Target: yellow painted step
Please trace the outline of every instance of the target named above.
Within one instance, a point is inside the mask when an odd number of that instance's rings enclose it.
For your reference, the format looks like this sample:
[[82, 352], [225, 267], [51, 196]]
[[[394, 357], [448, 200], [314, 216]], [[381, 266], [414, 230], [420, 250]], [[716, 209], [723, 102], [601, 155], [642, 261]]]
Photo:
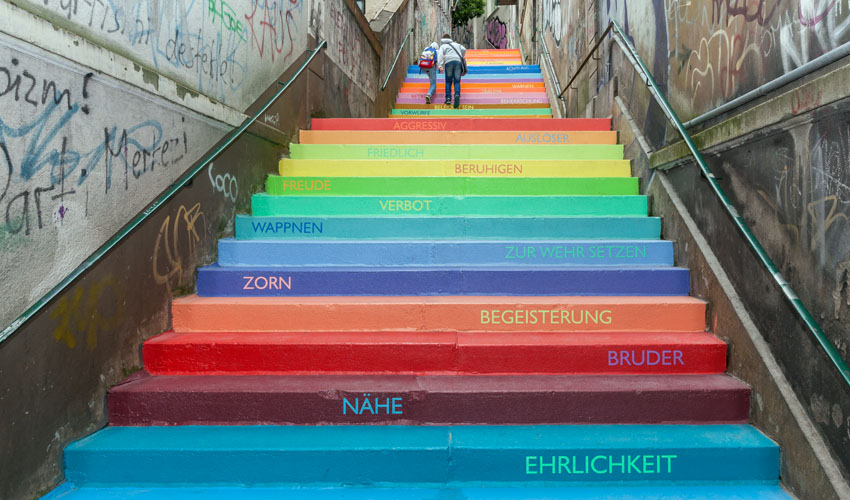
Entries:
[[299, 136], [301, 144], [374, 144], [378, 141], [382, 144], [495, 144], [530, 145], [553, 144], [616, 144], [617, 131], [436, 131], [347, 131], [325, 130], [301, 130]]
[[364, 177], [631, 177], [630, 160], [568, 160], [558, 161], [540, 160], [518, 161], [498, 161], [410, 160], [303, 160], [281, 159], [279, 163], [279, 172], [282, 177], [347, 177], [351, 176]]

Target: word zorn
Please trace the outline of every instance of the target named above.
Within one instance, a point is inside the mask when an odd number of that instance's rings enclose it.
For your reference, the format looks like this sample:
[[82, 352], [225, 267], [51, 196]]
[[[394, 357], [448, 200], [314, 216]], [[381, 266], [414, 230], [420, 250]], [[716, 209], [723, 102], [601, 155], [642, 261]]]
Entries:
[[292, 277], [290, 276], [285, 279], [283, 277], [269, 276], [242, 276], [245, 281], [243, 285], [243, 290], [261, 290], [274, 289], [281, 290], [284, 285], [288, 290], [292, 290]]
[[363, 394], [364, 397], [361, 402], [360, 397], [354, 398], [354, 403], [352, 404], [347, 397], [343, 397], [343, 415], [347, 414], [349, 410], [356, 415], [361, 415], [367, 412], [373, 415], [381, 414], [382, 409], [386, 415], [400, 415], [404, 413], [402, 407], [403, 401], [401, 397], [385, 398], [385, 402], [381, 403], [379, 397], [369, 398], [370, 394]]

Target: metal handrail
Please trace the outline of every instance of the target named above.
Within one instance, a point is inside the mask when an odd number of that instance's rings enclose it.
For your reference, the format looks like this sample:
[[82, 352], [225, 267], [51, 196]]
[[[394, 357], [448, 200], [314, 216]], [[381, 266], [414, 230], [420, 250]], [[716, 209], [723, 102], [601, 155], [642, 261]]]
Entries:
[[0, 332], [0, 343], [6, 340], [57, 296], [74, 281], [87, 271], [155, 212], [215, 159], [220, 154], [241, 136], [290, 86], [309, 64], [318, 53], [328, 45], [323, 39], [316, 48], [308, 51], [312, 53], [291, 78], [286, 82], [276, 82], [283, 86], [252, 116], [236, 129], [220, 144], [202, 158], [195, 167], [188, 171], [159, 196], [143, 211], [136, 216], [61, 281], [9, 325]]
[[387, 85], [392, 74], [403, 49], [406, 44], [410, 34], [414, 32], [414, 28], [410, 28], [407, 33], [400, 47], [399, 48], [391, 67], [388, 72], [383, 84], [380, 91], [384, 91]]
[[[612, 32], [614, 41], [618, 44], [668, 119], [678, 131], [714, 193], [719, 199], [725, 210], [773, 278], [785, 297], [792, 305], [796, 313], [800, 317], [834, 366], [845, 383], [850, 387], [850, 368], [824, 333], [797, 295], [784, 278], [754, 234], [732, 204], [710, 169], [681, 121], [652, 77], [649, 70], [616, 20], [612, 20], [604, 33]], [[594, 47], [595, 51], [600, 44], [598, 43]]]
[[589, 50], [588, 54], [579, 66], [564, 88], [559, 92], [558, 97], [561, 98], [568, 88], [571, 88], [572, 84], [576, 79], [588, 62], [592, 59], [595, 52], [601, 44], [607, 35], [613, 28], [613, 24], [609, 24], [605, 31], [601, 35], [593, 47]]

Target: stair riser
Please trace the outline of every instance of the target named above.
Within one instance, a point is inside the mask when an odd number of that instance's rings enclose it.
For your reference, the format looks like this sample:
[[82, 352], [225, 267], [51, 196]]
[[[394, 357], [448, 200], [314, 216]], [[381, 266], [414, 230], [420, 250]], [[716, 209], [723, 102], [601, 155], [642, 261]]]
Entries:
[[[688, 376], [694, 380], [685, 387], [671, 376], [641, 377], [618, 376], [604, 377], [514, 376], [506, 383], [504, 377], [468, 376], [447, 377], [371, 376], [298, 376], [278, 377], [218, 375], [214, 377], [167, 377], [168, 384], [156, 384], [159, 380], [149, 378], [147, 385], [126, 384], [112, 389], [108, 397], [109, 423], [118, 426], [239, 424], [244, 425], [277, 424], [319, 425], [326, 424], [524, 424], [644, 424], [677, 423], [701, 424], [744, 423], [748, 419], [749, 391], [741, 384], [735, 385], [718, 376]], [[522, 384], [522, 389], [510, 388]]]
[[[485, 82], [479, 81], [467, 81], [463, 86], [463, 91], [467, 92], [471, 89], [497, 89], [501, 90], [510, 89], [521, 89], [526, 92], [530, 89], [545, 89], [544, 83], [540, 81], [534, 82], [524, 82], [502, 83], [489, 81]], [[428, 89], [431, 84], [427, 81], [419, 81], [417, 82], [404, 82], [401, 88], [401, 92], [408, 90], [414, 89], [419, 92], [422, 89]], [[444, 81], [437, 80], [437, 91], [444, 91], [445, 87]]]
[[425, 296], [438, 295], [502, 295], [605, 296], [638, 295], [662, 296], [689, 295], [689, 274], [686, 268], [630, 269], [603, 269], [509, 270], [468, 268], [464, 269], [429, 269], [425, 268], [393, 270], [384, 268], [362, 269], [315, 269], [311, 270], [263, 268], [229, 268], [211, 266], [198, 269], [197, 292], [200, 297], [249, 297], [375, 295]]
[[721, 373], [726, 369], [726, 346], [722, 344], [658, 344], [630, 343], [625, 340], [620, 344], [580, 345], [496, 345], [456, 344], [449, 342], [414, 345], [402, 344], [344, 344], [322, 345], [315, 344], [265, 345], [147, 344], [144, 348], [145, 366], [150, 373], [161, 375], [184, 375], [221, 373], [282, 375], [326, 373], [330, 374], [355, 373], [438, 374], [442, 373], [481, 374], [647, 374]]
[[607, 216], [627, 216], [638, 217], [647, 215], [647, 200], [645, 196], [528, 196], [518, 197], [496, 196], [373, 197], [367, 196], [279, 196], [263, 194], [257, 194], [252, 196], [252, 212], [254, 216], [385, 216], [389, 217], [408, 216]]
[[[472, 94], [463, 96], [463, 102], [469, 104], [494, 104], [498, 105], [517, 104], [549, 104], [548, 96], [542, 92], [540, 93], [521, 93], [506, 96], [503, 94]], [[427, 94], [423, 93], [414, 94], [410, 93], [403, 93], [396, 101], [397, 105], [404, 104], [424, 104], [424, 100]], [[432, 103], [440, 103], [443, 96], [435, 93], [432, 97]]]
[[[498, 483], [641, 482], [668, 483], [683, 481], [776, 481], [779, 474], [779, 450], [761, 437], [760, 444], [719, 446], [715, 444], [699, 446], [702, 441], [725, 438], [732, 444], [735, 438], [724, 433], [727, 426], [694, 427], [692, 432], [706, 434], [696, 445], [686, 440], [690, 434], [675, 431], [669, 426], [648, 431], [653, 437], [665, 431], [679, 438], [655, 441], [649, 436], [642, 437], [641, 426], [621, 426], [615, 437], [607, 428], [596, 426], [549, 431], [533, 427], [405, 427], [403, 439], [398, 428], [382, 426], [312, 428], [284, 426], [258, 430], [253, 427], [228, 428], [226, 436], [221, 427], [111, 428], [108, 435], [121, 435], [146, 440], [139, 448], [124, 445], [119, 448], [85, 448], [86, 439], [65, 449], [66, 479], [79, 485], [94, 484], [284, 484], [370, 485], [377, 483], [408, 483], [489, 482]], [[630, 431], [637, 436], [619, 445], [616, 437]], [[178, 437], [188, 432], [194, 436], [188, 443]], [[586, 440], [598, 435], [598, 445]], [[571, 438], [577, 433], [585, 433], [584, 438]], [[356, 434], [355, 442], [345, 439]], [[160, 440], [168, 440], [160, 449]]]
[[337, 177], [285, 177], [270, 174], [266, 182], [267, 195], [293, 195], [380, 196], [393, 198], [408, 196], [617, 196], [638, 196], [638, 179], [625, 177], [581, 178], [510, 178], [488, 177]]
[[[364, 118], [360, 119], [338, 118], [314, 118], [311, 123], [311, 130], [445, 130], [523, 130], [530, 131], [553, 130], [567, 131], [594, 130], [602, 131], [611, 129], [611, 121], [607, 119], [590, 118], [554, 119], [479, 119], [474, 118], [445, 120], [437, 119], [414, 119]], [[520, 89], [519, 93], [528, 92]]]
[[553, 160], [623, 160], [623, 145], [541, 145], [537, 146], [509, 145], [431, 145], [400, 146], [396, 145], [327, 145], [291, 144], [290, 149], [291, 159], [334, 159], [351, 160], [358, 159], [367, 160], [371, 159], [416, 160], [483, 160], [488, 159], [500, 161]]
[[[463, 77], [464, 83], [517, 83], [530, 83], [543, 82], [543, 77], [538, 74], [505, 74], [469, 74]], [[413, 83], [430, 83], [428, 75], [407, 75], [404, 82], [408, 84]], [[442, 79], [445, 86], [445, 78], [438, 78], [438, 81]]]
[[551, 145], [555, 144], [606, 145], [616, 145], [617, 133], [612, 131], [579, 131], [573, 132], [551, 131], [532, 132], [518, 131], [488, 131], [484, 132], [462, 131], [388, 131], [381, 134], [379, 139], [373, 131], [309, 131], [301, 130], [300, 135], [300, 144], [319, 144], [336, 145], [373, 144], [376, 139], [385, 144], [416, 145], [479, 145], [483, 144], [502, 145]]
[[462, 108], [456, 109], [427, 109], [423, 110], [413, 109], [394, 109], [391, 111], [390, 116], [443, 116], [447, 117], [458, 116], [465, 116], [493, 117], [506, 116], [529, 117], [546, 117], [552, 115], [550, 108], [544, 108], [490, 109], [466, 109]]
[[588, 266], [671, 266], [673, 262], [672, 242], [667, 241], [605, 241], [495, 242], [491, 243], [453, 242], [347, 242], [343, 241], [316, 243], [299, 241], [293, 242], [251, 241], [224, 239], [218, 242], [218, 264], [222, 266], [371, 266], [458, 265], [551, 267], [579, 265]]
[[[508, 65], [486, 65], [482, 66], [474, 66], [469, 69], [468, 75], [471, 75], [481, 73], [487, 73], [491, 74], [496, 73], [535, 73], [539, 74], [541, 70], [539, 65], [516, 65], [512, 66]], [[417, 65], [409, 65], [408, 70], [408, 75], [414, 74], [419, 75], [421, 68]]]
[[657, 239], [660, 234], [660, 219], [643, 217], [587, 218], [530, 218], [489, 218], [485, 217], [469, 218], [445, 217], [433, 218], [399, 217], [368, 218], [358, 217], [338, 218], [330, 217], [318, 218], [296, 217], [253, 217], [236, 215], [235, 234], [237, 239], [374, 239], [439, 240], [444, 239], [495, 240], [514, 239], [547, 240], [562, 238], [585, 239], [635, 239], [646, 240]]
[[348, 177], [355, 173], [360, 177], [530, 177], [573, 177], [580, 178], [631, 177], [630, 160], [569, 160], [565, 161], [547, 160], [515, 161], [506, 162], [490, 161], [459, 162], [448, 160], [383, 160], [379, 159], [365, 160], [301, 160], [281, 159], [277, 170], [281, 176], [302, 177]]
[[431, 297], [415, 301], [394, 297], [362, 297], [340, 300], [280, 297], [276, 298], [232, 298], [225, 301], [200, 298], [172, 302], [173, 325], [174, 331], [230, 332], [247, 331], [347, 332], [414, 331], [574, 332], [579, 331], [618, 332], [653, 332], [657, 331], [702, 332], [705, 327], [705, 304], [699, 301], [683, 300], [678, 297], [660, 298], [620, 297], [535, 297], [527, 298], [505, 297]]

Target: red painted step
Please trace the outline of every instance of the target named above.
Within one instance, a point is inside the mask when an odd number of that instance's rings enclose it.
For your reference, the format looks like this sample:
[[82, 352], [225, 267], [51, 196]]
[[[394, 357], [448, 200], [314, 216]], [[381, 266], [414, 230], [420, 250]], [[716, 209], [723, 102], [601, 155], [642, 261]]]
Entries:
[[543, 131], [611, 131], [611, 120], [596, 118], [589, 119], [581, 118], [555, 119], [515, 118], [457, 118], [447, 119], [439, 117], [432, 118], [328, 118], [322, 119], [316, 118], [312, 120], [311, 130], [421, 130], [436, 131], [443, 130], [466, 131]]
[[167, 375], [214, 374], [218, 373], [239, 374], [393, 373], [398, 374], [521, 374], [528, 373], [555, 374], [720, 373], [726, 369], [726, 344], [708, 333], [602, 333], [594, 332], [548, 333], [363, 332], [354, 334], [345, 332], [282, 333], [262, 332], [167, 332], [145, 342], [143, 349], [144, 363], [149, 373]]
[[142, 371], [109, 391], [108, 399], [109, 425], [128, 426], [164, 425], [359, 424], [656, 424], [667, 423], [698, 424], [744, 423], [748, 420], [749, 390], [746, 385], [727, 375], [629, 375], [411, 376], [400, 375], [366, 376], [312, 375], [302, 376], [150, 376]]

